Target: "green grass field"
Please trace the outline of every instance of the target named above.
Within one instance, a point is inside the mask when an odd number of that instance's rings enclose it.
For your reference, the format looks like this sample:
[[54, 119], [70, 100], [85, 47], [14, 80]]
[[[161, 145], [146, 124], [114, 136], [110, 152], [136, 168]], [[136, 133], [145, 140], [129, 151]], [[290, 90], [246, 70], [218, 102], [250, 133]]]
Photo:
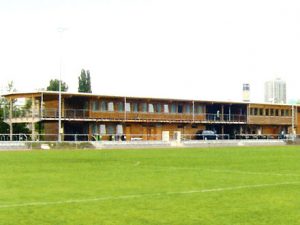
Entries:
[[83, 151], [39, 151], [17, 152], [0, 152], [0, 224], [7, 225], [13, 224], [20, 225], [75, 225], [79, 224], [86, 225], [94, 224], [113, 225], [142, 225], [146, 224], [157, 225], [161, 224], [178, 225], [282, 225], [300, 225], [300, 147], [292, 146], [284, 147], [256, 147], [193, 149], [116, 150], [104, 151], [87, 150]]

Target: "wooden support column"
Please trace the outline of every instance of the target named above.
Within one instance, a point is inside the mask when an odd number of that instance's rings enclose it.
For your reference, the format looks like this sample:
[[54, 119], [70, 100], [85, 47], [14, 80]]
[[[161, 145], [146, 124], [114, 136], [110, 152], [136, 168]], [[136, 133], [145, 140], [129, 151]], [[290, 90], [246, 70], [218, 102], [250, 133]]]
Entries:
[[14, 140], [13, 139], [13, 126], [12, 122], [13, 110], [13, 102], [11, 98], [9, 100], [10, 111], [9, 109], [9, 119], [10, 135], [10, 141]]
[[126, 101], [126, 97], [124, 97], [124, 122], [126, 122], [127, 117], [126, 119], [127, 115], [126, 112], [127, 114], [126, 110], [126, 106], [127, 102]]
[[192, 117], [194, 119], [192, 119], [194, 123], [195, 119], [195, 103], [196, 102], [192, 101]]
[[40, 117], [42, 120], [43, 116], [43, 93], [41, 93], [41, 97], [40, 108]]

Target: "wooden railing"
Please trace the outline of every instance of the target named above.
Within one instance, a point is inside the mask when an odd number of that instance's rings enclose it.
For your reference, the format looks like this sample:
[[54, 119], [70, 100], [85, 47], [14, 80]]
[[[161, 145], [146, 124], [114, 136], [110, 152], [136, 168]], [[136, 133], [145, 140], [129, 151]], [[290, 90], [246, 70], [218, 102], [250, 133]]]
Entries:
[[[247, 119], [246, 115], [224, 114], [214, 114], [204, 113], [200, 114], [186, 113], [161, 113], [139, 112], [119, 112], [115, 111], [111, 112], [107, 111], [104, 112], [100, 111], [91, 111], [84, 109], [63, 109], [61, 117], [63, 119], [89, 119], [119, 121], [127, 121], [166, 122], [197, 122], [201, 121], [215, 123], [225, 122], [226, 123], [246, 123]], [[44, 109], [41, 111], [37, 110], [34, 114], [33, 118], [46, 119], [58, 119], [58, 109]], [[21, 119], [27, 117], [32, 117], [32, 112], [28, 109], [25, 114], [21, 113], [17, 114], [12, 117]]]

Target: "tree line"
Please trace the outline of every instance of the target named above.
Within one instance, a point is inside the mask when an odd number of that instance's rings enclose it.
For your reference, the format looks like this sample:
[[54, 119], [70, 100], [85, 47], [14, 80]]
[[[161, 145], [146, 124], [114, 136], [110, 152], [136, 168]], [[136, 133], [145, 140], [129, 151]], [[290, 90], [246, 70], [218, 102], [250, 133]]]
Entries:
[[[87, 93], [92, 93], [90, 72], [91, 71], [82, 69], [81, 72], [80, 76], [78, 78], [78, 92]], [[48, 91], [59, 91], [59, 80], [57, 79], [51, 79], [49, 85], [46, 89]], [[66, 83], [66, 82], [61, 81], [61, 91], [65, 92], [68, 91], [68, 86]]]

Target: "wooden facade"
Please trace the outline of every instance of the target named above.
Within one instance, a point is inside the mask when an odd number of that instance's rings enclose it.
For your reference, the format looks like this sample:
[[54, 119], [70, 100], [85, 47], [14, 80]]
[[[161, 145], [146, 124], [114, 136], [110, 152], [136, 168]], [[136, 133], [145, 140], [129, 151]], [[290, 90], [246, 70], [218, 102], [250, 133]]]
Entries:
[[[240, 102], [226, 102], [193, 100], [171, 99], [147, 98], [112, 96], [104, 96], [91, 94], [71, 93], [62, 93], [62, 108], [61, 119], [62, 123], [64, 140], [77, 140], [77, 138], [84, 140], [93, 140], [100, 136], [104, 140], [108, 140], [118, 136], [126, 136], [126, 140], [161, 140], [163, 131], [169, 131], [171, 138], [178, 130], [185, 139], [195, 139], [197, 134], [204, 130], [213, 130], [227, 138], [234, 138], [245, 135], [268, 135], [276, 138], [282, 131], [287, 134], [293, 132], [293, 126], [298, 135], [300, 131], [299, 125], [300, 119], [300, 110], [295, 106], [289, 105], [267, 104], [259, 104]], [[13, 106], [7, 115], [5, 121], [12, 126], [13, 123], [31, 123], [33, 128], [35, 123], [40, 123], [43, 128], [40, 135], [33, 129], [32, 136], [44, 136], [43, 140], [56, 140], [58, 131], [58, 92], [45, 92], [21, 93], [15, 93], [3, 95], [11, 104], [15, 99], [22, 98], [31, 99], [33, 103], [31, 107], [27, 109], [23, 108], [24, 113], [15, 114]]]

